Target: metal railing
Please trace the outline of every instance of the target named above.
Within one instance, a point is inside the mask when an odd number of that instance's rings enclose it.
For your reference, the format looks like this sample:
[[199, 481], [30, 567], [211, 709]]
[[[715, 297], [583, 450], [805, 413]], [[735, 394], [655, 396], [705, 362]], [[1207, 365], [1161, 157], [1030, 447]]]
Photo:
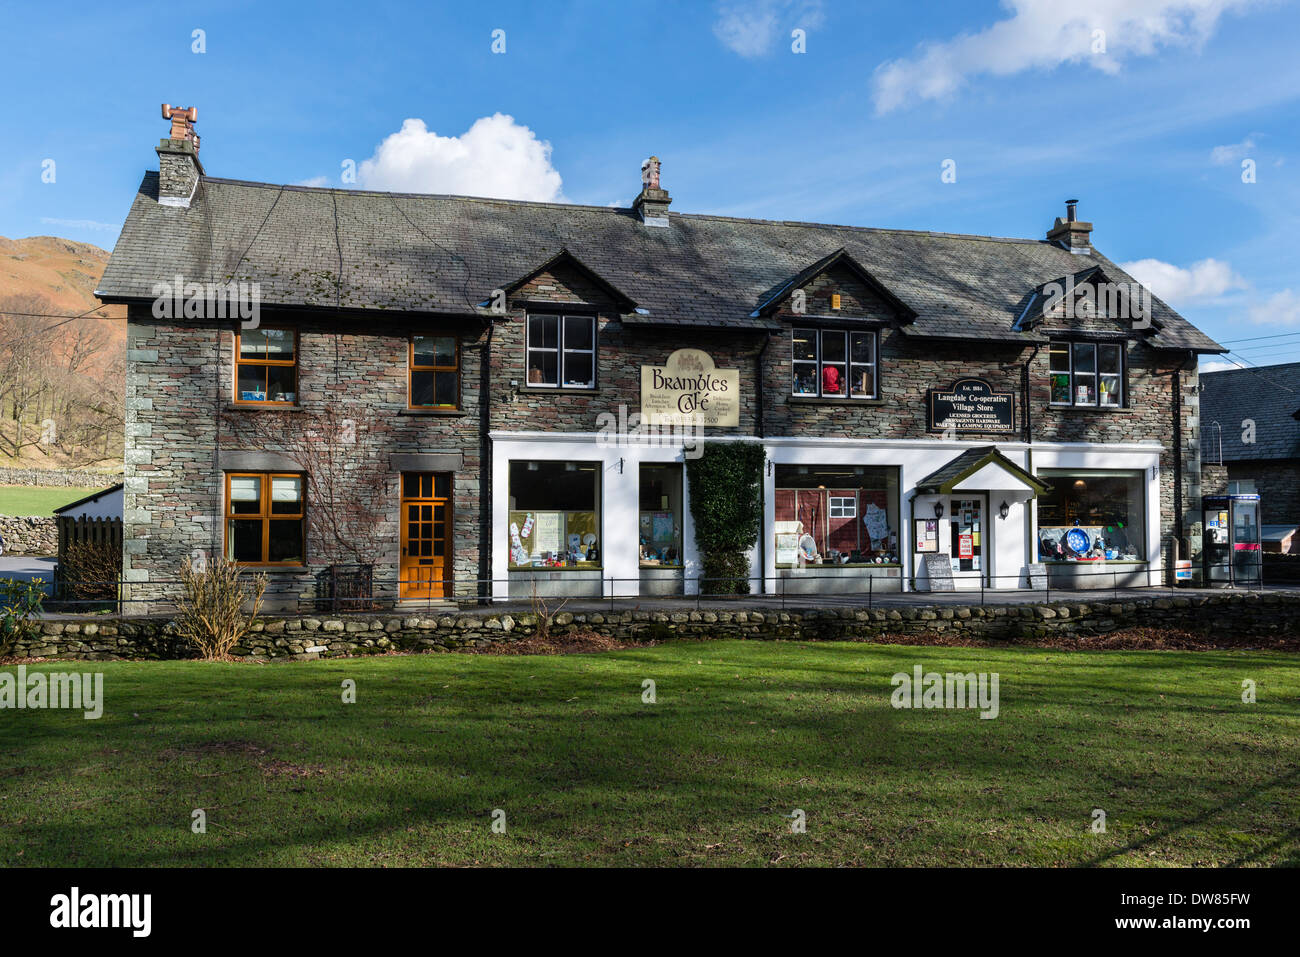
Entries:
[[[776, 575], [735, 577], [682, 576], [668, 580], [607, 576], [566, 579], [572, 572], [516, 572], [504, 578], [419, 580], [374, 577], [368, 595], [337, 597], [307, 593], [318, 586], [308, 570], [298, 575], [272, 575], [262, 606], [269, 612], [306, 614], [415, 613], [422, 609], [432, 614], [488, 604], [505, 610], [518, 605], [557, 613], [562, 606], [618, 609], [619, 605], [658, 605], [682, 609], [746, 602], [757, 610], [815, 606], [889, 607], [950, 604], [992, 604], [1051, 603], [1053, 596], [1121, 596], [1157, 592], [1176, 593], [1194, 584], [1167, 582], [1170, 570], [1147, 567], [1087, 568], [1075, 563], [1048, 564], [1046, 575], [1021, 571], [1013, 574], [961, 573], [931, 583], [925, 577], [908, 579], [897, 565], [895, 575], [882, 575], [865, 566], [829, 573], [822, 568], [779, 569]], [[173, 614], [182, 584], [179, 579], [66, 583], [43, 603], [46, 613]], [[1196, 588], [1217, 587], [1264, 591], [1264, 561], [1236, 564], [1236, 582], [1200, 581]], [[77, 589], [102, 589], [119, 598], [68, 598]], [[643, 586], [652, 585], [656, 592], [669, 584], [667, 593], [645, 593]]]

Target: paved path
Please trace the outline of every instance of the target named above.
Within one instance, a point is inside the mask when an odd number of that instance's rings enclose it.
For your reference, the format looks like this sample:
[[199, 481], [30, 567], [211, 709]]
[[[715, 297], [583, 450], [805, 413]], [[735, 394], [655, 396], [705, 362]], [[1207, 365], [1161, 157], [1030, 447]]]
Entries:
[[[732, 599], [715, 596], [687, 597], [603, 599], [546, 600], [546, 605], [553, 614], [561, 609], [570, 612], [598, 612], [603, 610], [688, 611], [699, 609], [768, 610], [826, 608], [887, 608], [1025, 604], [1051, 602], [1086, 604], [1156, 598], [1188, 597], [1210, 593], [1259, 593], [1259, 588], [1218, 589], [1161, 587], [1121, 588], [1115, 589], [1061, 590], [984, 590], [982, 597], [979, 589], [937, 593], [922, 592], [833, 595], [777, 595], [738, 596]], [[493, 611], [531, 611], [531, 602], [524, 599], [493, 603]], [[1297, 594], [1300, 586], [1264, 586], [1262, 593]], [[417, 602], [411, 608], [416, 611], [423, 606]]]
[[[781, 595], [640, 597], [609, 599], [584, 598], [543, 600], [549, 613], [593, 613], [615, 611], [682, 612], [713, 610], [779, 612], [783, 609], [805, 611], [814, 608], [923, 608], [985, 605], [998, 606], [1044, 603], [1092, 604], [1215, 594], [1300, 594], [1300, 584], [1228, 589], [1154, 587], [1080, 590], [986, 590], [973, 589], [939, 593], [923, 592], [829, 595]], [[454, 615], [461, 611], [525, 614], [535, 611], [529, 599], [510, 599], [482, 605], [468, 603], [462, 606], [450, 601], [404, 601], [369, 614]], [[349, 613], [343, 609], [333, 612], [317, 609], [314, 602], [304, 602], [298, 610], [265, 609], [264, 616], [298, 615], [324, 617]], [[48, 580], [52, 573], [53, 559], [20, 559], [0, 558], [0, 577], [5, 577], [5, 562], [41, 563], [39, 574]], [[166, 603], [151, 606], [145, 616], [166, 617], [175, 611]], [[43, 612], [43, 618], [76, 617], [76, 611]]]
[[18, 556], [4, 555], [0, 559], [0, 578], [16, 579], [26, 581], [39, 577], [46, 583], [46, 592], [49, 592], [57, 559], [50, 557]]

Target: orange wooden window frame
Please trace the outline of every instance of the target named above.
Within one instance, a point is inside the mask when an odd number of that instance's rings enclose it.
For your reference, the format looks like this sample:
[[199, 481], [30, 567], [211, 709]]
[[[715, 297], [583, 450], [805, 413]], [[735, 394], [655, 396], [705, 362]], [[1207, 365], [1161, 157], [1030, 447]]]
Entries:
[[251, 359], [242, 357], [242, 334], [236, 330], [234, 342], [234, 377], [232, 385], [233, 404], [260, 406], [294, 406], [298, 402], [263, 400], [242, 400], [239, 387], [240, 366], [257, 366], [264, 370], [264, 378], [270, 374], [265, 371], [271, 367], [293, 367], [295, 371], [295, 395], [299, 387], [297, 366], [300, 353], [300, 330], [274, 326], [263, 326], [262, 329], [287, 332], [292, 331], [294, 340], [293, 360]]
[[[448, 335], [422, 335], [411, 335], [408, 341], [408, 409], [459, 409], [461, 396], [460, 355], [460, 337]], [[456, 401], [452, 404], [431, 403], [416, 405], [413, 400], [413, 376], [415, 372], [435, 372], [434, 391], [436, 396], [436, 372], [453, 372], [456, 376]], [[454, 343], [455, 354], [452, 365], [424, 365], [415, 363], [414, 344], [415, 338], [450, 338]]]
[[[306, 537], [305, 520], [306, 476], [301, 473], [233, 472], [226, 473], [225, 488], [225, 521], [223, 531], [223, 554], [230, 557], [230, 521], [260, 521], [262, 526], [261, 562], [238, 562], [243, 567], [303, 567], [306, 563]], [[303, 557], [302, 561], [272, 562], [268, 560], [269, 552], [270, 525], [272, 521], [294, 521], [302, 522], [303, 546]], [[271, 512], [271, 491], [272, 481], [277, 478], [292, 478], [300, 480], [301, 495], [297, 514]], [[259, 513], [244, 512], [234, 513], [231, 495], [231, 480], [236, 477], [260, 479]]]

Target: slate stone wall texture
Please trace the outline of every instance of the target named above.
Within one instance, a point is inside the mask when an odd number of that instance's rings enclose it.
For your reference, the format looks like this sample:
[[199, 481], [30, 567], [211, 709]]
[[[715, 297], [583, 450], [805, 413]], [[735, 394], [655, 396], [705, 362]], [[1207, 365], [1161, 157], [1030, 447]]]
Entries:
[[54, 517], [32, 516], [10, 516], [0, 515], [0, 537], [4, 544], [4, 554], [13, 555], [51, 556], [56, 554], [58, 550], [57, 522]]
[[1254, 481], [1256, 492], [1261, 496], [1261, 511], [1263, 524], [1300, 525], [1300, 460], [1279, 460], [1250, 460], [1231, 462], [1226, 466], [1228, 481]]
[[[757, 369], [754, 361], [763, 342], [763, 336], [704, 328], [650, 329], [623, 324], [608, 295], [571, 266], [540, 274], [521, 288], [511, 300], [509, 318], [498, 325], [493, 336], [491, 368], [493, 396], [491, 418], [493, 431], [567, 431], [595, 433], [601, 413], [618, 415], [621, 404], [632, 414], [640, 409], [640, 366], [664, 363], [670, 353], [681, 348], [698, 348], [710, 353], [716, 367], [740, 370], [740, 426], [717, 431], [728, 434], [756, 434]], [[563, 313], [565, 303], [598, 315], [596, 389], [558, 389], [528, 385], [526, 362], [526, 316], [530, 313]]]
[[[727, 433], [754, 436], [761, 435], [927, 439], [926, 390], [949, 387], [958, 378], [976, 376], [1017, 395], [1018, 430], [1024, 423], [1023, 376], [1028, 365], [1030, 423], [1035, 441], [1162, 444], [1159, 503], [1165, 567], [1172, 567], [1175, 532], [1194, 544], [1200, 512], [1194, 357], [1153, 349], [1137, 336], [1127, 343], [1127, 407], [1105, 411], [1054, 407], [1049, 404], [1048, 349], [1015, 342], [922, 340], [901, 330], [895, 308], [850, 270], [838, 265], [806, 283], [807, 314], [796, 317], [784, 306], [773, 331], [636, 325], [622, 320], [610, 294], [573, 263], [561, 262], [515, 291], [506, 316], [494, 322], [489, 348], [483, 318], [446, 319], [368, 314], [363, 317], [263, 309], [263, 325], [286, 324], [299, 329], [298, 401], [306, 415], [326, 405], [358, 415], [381, 415], [391, 423], [390, 452], [457, 452], [464, 467], [453, 476], [454, 568], [458, 596], [472, 591], [472, 580], [487, 576], [488, 530], [482, 520], [483, 430], [596, 432], [600, 413], [639, 410], [641, 365], [662, 363], [677, 348], [694, 347], [709, 351], [718, 367], [739, 369], [741, 389], [740, 425]], [[129, 324], [126, 414], [124, 571], [132, 598], [150, 599], [171, 592], [182, 561], [197, 552], [222, 553], [224, 486], [217, 453], [241, 450], [231, 418], [261, 416], [261, 410], [232, 406], [234, 323], [153, 319], [147, 307], [131, 307]], [[791, 320], [828, 314], [831, 290], [845, 297], [838, 317], [870, 322], [880, 329], [880, 401], [802, 401], [790, 396]], [[596, 390], [530, 388], [525, 368], [525, 317], [529, 310], [563, 310], [566, 306], [599, 316]], [[455, 331], [461, 342], [461, 409], [454, 415], [407, 414], [407, 336], [431, 331]], [[375, 532], [384, 545], [374, 555], [377, 578], [397, 579], [399, 541], [397, 474], [378, 487], [354, 490], [387, 509]], [[273, 572], [272, 596], [311, 597], [322, 560], [309, 553], [307, 569]], [[1131, 331], [1114, 319], [1053, 320], [1038, 333], [1115, 334]], [[490, 409], [482, 409], [481, 358], [489, 349]], [[1175, 490], [1175, 434], [1181, 442], [1184, 485]], [[1013, 435], [962, 436], [972, 441], [1022, 440], [1021, 431]], [[1175, 410], [1174, 379], [1182, 390], [1182, 409]], [[271, 440], [244, 451], [277, 451]], [[1181, 493], [1182, 513], [1175, 515], [1176, 491]]]
[[0, 485], [36, 486], [47, 487], [106, 488], [120, 480], [120, 474], [116, 472], [66, 470], [52, 470], [0, 467]]
[[[1278, 593], [1195, 593], [1182, 597], [1028, 605], [907, 607], [898, 609], [837, 609], [737, 610], [733, 607], [680, 611], [629, 610], [556, 614], [549, 632], [553, 636], [591, 632], [625, 641], [728, 638], [754, 640], [881, 640], [935, 636], [996, 641], [1055, 639], [1080, 642], [1128, 628], [1174, 628], [1205, 636], [1206, 647], [1271, 647], [1284, 640], [1295, 640], [1300, 597]], [[537, 630], [537, 615], [461, 611], [456, 613], [359, 616], [302, 616], [263, 619], [235, 650], [237, 656], [259, 659], [313, 659], [403, 651], [444, 652], [530, 638]], [[92, 660], [189, 658], [194, 653], [173, 633], [165, 617], [82, 621], [44, 621], [37, 632], [0, 651], [20, 657], [53, 657]]]
[[196, 152], [192, 142], [184, 140], [161, 140], [157, 149], [159, 160], [159, 196], [188, 199], [194, 191], [198, 178], [198, 170], [195, 164]]
[[[241, 451], [284, 453], [289, 446], [257, 427], [256, 417], [268, 415], [266, 408], [233, 405], [235, 330], [231, 323], [159, 320], [133, 307], [128, 332], [124, 525], [124, 571], [129, 599], [144, 601], [175, 592], [178, 573], [186, 558], [224, 554], [224, 474], [218, 454]], [[282, 314], [263, 323], [292, 325], [299, 330], [298, 401], [301, 411], [280, 412], [276, 421], [318, 423], [316, 410], [327, 406], [361, 424], [375, 417], [387, 428], [380, 454], [450, 452], [463, 456], [463, 467], [452, 479], [454, 580], [469, 584], [479, 577], [479, 518], [480, 435], [478, 374], [483, 323], [390, 319], [342, 320], [316, 315]], [[407, 409], [408, 336], [415, 333], [455, 333], [461, 342], [462, 406], [456, 413], [415, 413]], [[339, 493], [376, 503], [383, 513], [373, 536], [385, 545], [374, 554], [375, 578], [397, 581], [400, 498], [397, 473], [389, 472], [382, 486], [357, 487], [346, 473], [337, 478]], [[329, 560], [309, 550], [305, 569], [268, 569], [270, 598], [315, 597], [316, 579]]]

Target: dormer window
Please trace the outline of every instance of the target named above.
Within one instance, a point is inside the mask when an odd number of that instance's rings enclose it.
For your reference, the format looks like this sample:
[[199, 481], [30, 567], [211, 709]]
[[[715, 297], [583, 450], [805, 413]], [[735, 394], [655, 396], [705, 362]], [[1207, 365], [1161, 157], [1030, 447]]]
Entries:
[[1118, 343], [1075, 342], [1052, 340], [1049, 350], [1049, 371], [1052, 405], [1100, 408], [1122, 408], [1125, 404], [1124, 347]]
[[876, 398], [878, 391], [877, 366], [877, 341], [875, 332], [854, 332], [828, 329], [794, 328], [792, 342], [792, 395], [825, 398], [862, 399]]
[[575, 389], [595, 389], [596, 335], [596, 318], [590, 315], [563, 315], [531, 314], [527, 317], [526, 350], [527, 382], [529, 386]]

